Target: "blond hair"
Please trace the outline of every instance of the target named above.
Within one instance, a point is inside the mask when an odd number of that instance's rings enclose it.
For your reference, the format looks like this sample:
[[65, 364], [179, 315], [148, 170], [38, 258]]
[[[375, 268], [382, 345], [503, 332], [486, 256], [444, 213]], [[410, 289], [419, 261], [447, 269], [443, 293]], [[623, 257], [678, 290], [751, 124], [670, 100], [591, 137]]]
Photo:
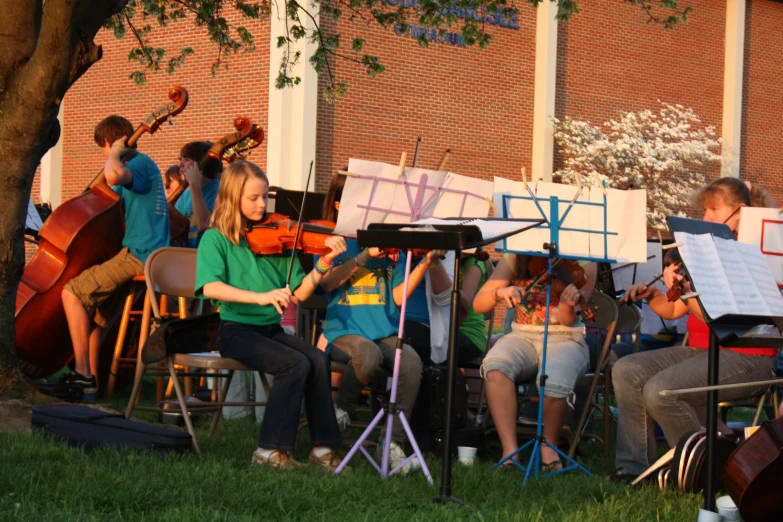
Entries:
[[234, 244], [239, 245], [241, 238], [244, 234], [243, 223], [240, 202], [245, 184], [248, 178], [252, 177], [265, 181], [268, 185], [268, 178], [262, 169], [253, 163], [242, 159], [231, 164], [224, 172], [219, 187], [214, 209], [210, 221], [210, 226], [220, 232]]

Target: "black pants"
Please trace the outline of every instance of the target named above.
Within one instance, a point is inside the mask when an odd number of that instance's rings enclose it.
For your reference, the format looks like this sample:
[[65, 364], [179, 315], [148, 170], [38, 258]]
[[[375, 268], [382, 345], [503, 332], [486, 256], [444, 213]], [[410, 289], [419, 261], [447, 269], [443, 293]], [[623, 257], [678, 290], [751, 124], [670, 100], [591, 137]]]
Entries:
[[[431, 346], [430, 327], [416, 321], [406, 319], [404, 327], [404, 334], [409, 343], [418, 354], [423, 364], [433, 364], [431, 357]], [[459, 331], [457, 341], [457, 360], [458, 366], [465, 365], [471, 361], [481, 356], [483, 352], [471, 342], [469, 338]]]
[[305, 341], [285, 333], [280, 325], [262, 327], [233, 322], [221, 321], [218, 345], [221, 356], [235, 359], [259, 372], [270, 374], [275, 377], [270, 392], [259, 436], [258, 447], [294, 452], [302, 399], [304, 402], [313, 446], [334, 446], [342, 443], [331, 395], [330, 375], [325, 354]]

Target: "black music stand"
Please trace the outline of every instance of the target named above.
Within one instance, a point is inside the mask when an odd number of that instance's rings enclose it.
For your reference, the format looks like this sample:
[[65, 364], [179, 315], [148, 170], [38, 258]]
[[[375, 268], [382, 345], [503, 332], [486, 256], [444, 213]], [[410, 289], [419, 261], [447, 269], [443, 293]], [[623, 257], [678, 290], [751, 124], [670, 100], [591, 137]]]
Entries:
[[[451, 442], [454, 392], [457, 368], [457, 357], [456, 350], [458, 331], [459, 291], [459, 277], [460, 257], [462, 251], [486, 245], [519, 233], [544, 223], [543, 219], [534, 220], [518, 219], [498, 219], [486, 221], [513, 221], [519, 223], [519, 227], [510, 232], [489, 238], [485, 238], [478, 226], [465, 224], [445, 225], [432, 225], [436, 232], [426, 226], [411, 224], [370, 224], [367, 230], [357, 230], [357, 239], [360, 247], [397, 248], [404, 250], [418, 249], [455, 251], [454, 272], [450, 309], [447, 394], [446, 407], [447, 412], [444, 429], [441, 487], [439, 495], [431, 498], [433, 502], [442, 503], [450, 502], [466, 506], [464, 502], [452, 496], [451, 478], [452, 462]], [[465, 223], [465, 218], [454, 218], [454, 223]], [[421, 228], [422, 230], [400, 230], [404, 228]], [[397, 405], [388, 405], [393, 408]]]
[[[696, 297], [710, 331], [710, 342], [708, 352], [708, 386], [718, 385], [719, 375], [719, 347], [746, 348], [783, 348], [783, 338], [755, 337], [742, 337], [749, 329], [761, 324], [774, 324], [774, 319], [783, 320], [779, 317], [740, 315], [728, 314], [714, 318], [709, 317], [699, 298]], [[706, 459], [707, 473], [704, 491], [704, 510], [715, 512], [716, 507], [715, 496], [715, 443], [717, 434], [718, 390], [712, 389], [708, 391], [706, 427]], [[672, 235], [677, 231], [695, 234], [708, 234], [725, 239], [735, 239], [728, 225], [672, 216], [667, 216], [667, 222]], [[683, 263], [684, 268], [688, 273], [688, 267]]]

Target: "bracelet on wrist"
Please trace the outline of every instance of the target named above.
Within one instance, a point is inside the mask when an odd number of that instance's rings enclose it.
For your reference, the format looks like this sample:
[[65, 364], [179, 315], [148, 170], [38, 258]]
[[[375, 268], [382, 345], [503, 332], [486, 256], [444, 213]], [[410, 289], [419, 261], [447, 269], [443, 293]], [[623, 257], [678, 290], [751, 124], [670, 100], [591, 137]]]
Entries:
[[325, 274], [331, 267], [333, 263], [333, 260], [326, 260], [323, 256], [315, 263], [314, 267], [321, 275]]

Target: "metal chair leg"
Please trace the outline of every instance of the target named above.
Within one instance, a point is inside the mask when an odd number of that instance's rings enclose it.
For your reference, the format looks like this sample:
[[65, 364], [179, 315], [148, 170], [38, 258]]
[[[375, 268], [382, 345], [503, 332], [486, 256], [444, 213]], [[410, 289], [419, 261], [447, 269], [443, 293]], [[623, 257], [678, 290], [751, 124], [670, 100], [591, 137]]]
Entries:
[[168, 356], [166, 360], [170, 377], [173, 384], [184, 420], [188, 431], [192, 438], [193, 446], [196, 453], [200, 455], [201, 453], [193, 425], [179, 384], [174, 366], [171, 358]]

